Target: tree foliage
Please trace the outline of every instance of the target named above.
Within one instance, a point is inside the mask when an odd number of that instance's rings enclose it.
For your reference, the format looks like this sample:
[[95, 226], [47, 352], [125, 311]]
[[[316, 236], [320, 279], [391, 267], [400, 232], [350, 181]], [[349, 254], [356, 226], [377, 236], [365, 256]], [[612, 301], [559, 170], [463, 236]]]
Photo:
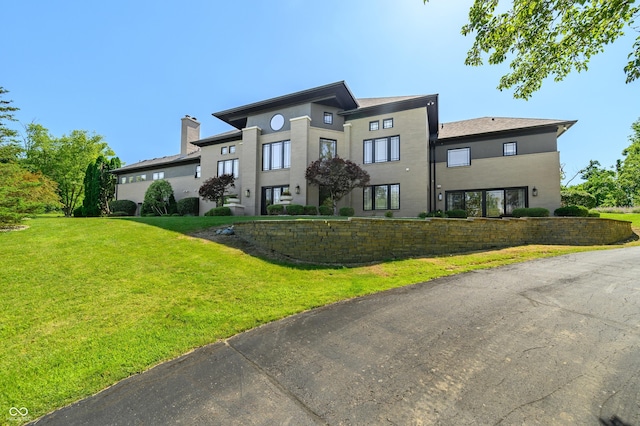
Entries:
[[621, 187], [629, 199], [636, 205], [640, 205], [640, 118], [632, 124], [633, 134], [629, 137], [630, 145], [622, 151], [623, 159], [619, 171], [619, 178]]
[[229, 174], [224, 174], [218, 177], [213, 177], [206, 180], [199, 189], [199, 195], [206, 200], [215, 202], [217, 207], [223, 206], [225, 194], [229, 188], [235, 188], [235, 179], [233, 175]]
[[12, 101], [2, 99], [2, 96], [9, 92], [0, 85], [0, 163], [13, 162], [17, 161], [21, 150], [21, 148], [17, 140], [18, 132], [14, 129], [9, 128], [7, 124], [12, 121], [17, 121], [14, 116], [14, 112], [20, 109], [11, 105]]
[[101, 155], [108, 157], [113, 156], [114, 153], [100, 135], [94, 134], [90, 135], [86, 130], [74, 130], [68, 135], [57, 138], [49, 134], [48, 130], [41, 125], [33, 123], [27, 126], [27, 133], [25, 143], [25, 157], [24, 164], [32, 171], [39, 171], [57, 183], [64, 216], [71, 216], [75, 207], [81, 203], [83, 195], [84, 181], [87, 165], [94, 161]]
[[149, 187], [145, 193], [143, 211], [151, 211], [157, 215], [165, 215], [172, 214], [175, 207], [174, 193], [171, 184], [167, 180], [161, 179], [159, 180], [155, 180]]
[[584, 191], [595, 197], [595, 205], [601, 207], [630, 206], [630, 201], [621, 187], [619, 183], [617, 170], [603, 167], [597, 160], [591, 160], [588, 166], [581, 170], [580, 175], [584, 182], [570, 188], [577, 191]]
[[327, 158], [322, 158], [311, 163], [306, 170], [305, 177], [310, 184], [323, 188], [329, 195], [333, 209], [333, 214], [337, 215], [337, 203], [346, 195], [356, 188], [366, 186], [370, 180], [369, 174], [352, 161], [343, 159], [339, 157], [331, 157]]
[[109, 207], [109, 202], [115, 198], [116, 176], [110, 172], [122, 165], [118, 157], [108, 159], [101, 154], [96, 160], [88, 165], [85, 173], [84, 184], [84, 197], [83, 204], [85, 216], [93, 217], [111, 214]]
[[[501, 77], [498, 87], [501, 90], [515, 87], [514, 97], [526, 99], [541, 87], [543, 80], [550, 76], [556, 81], [561, 81], [572, 71], [586, 71], [591, 57], [604, 51], [604, 47], [619, 38], [640, 13], [640, 7], [628, 0], [511, 0], [509, 9], [500, 13], [499, 0], [475, 0], [469, 11], [469, 21], [462, 29], [462, 35], [475, 35], [474, 43], [468, 52], [465, 64], [475, 66], [483, 65], [483, 56], [488, 55], [488, 64], [499, 64], [510, 58], [511, 72]], [[640, 78], [640, 36], [633, 45], [628, 57], [629, 61], [624, 68], [627, 83]]]
[[16, 163], [0, 163], [0, 225], [15, 224], [20, 223], [22, 219], [36, 213], [42, 212], [48, 206], [55, 206], [58, 202], [58, 197], [55, 183], [39, 173], [32, 173], [26, 170]]

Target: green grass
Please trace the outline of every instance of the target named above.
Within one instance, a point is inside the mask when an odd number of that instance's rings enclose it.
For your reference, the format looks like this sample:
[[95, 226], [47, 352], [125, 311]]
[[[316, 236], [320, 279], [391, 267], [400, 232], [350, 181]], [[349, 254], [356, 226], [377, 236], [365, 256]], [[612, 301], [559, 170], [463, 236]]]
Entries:
[[188, 236], [184, 233], [243, 219], [219, 217], [108, 219], [103, 218], [81, 219], [46, 217], [29, 221], [30, 229], [0, 233], [0, 284], [2, 291], [0, 302], [0, 405], [0, 422], [19, 423], [6, 417], [10, 407], [27, 407], [32, 420], [52, 410], [94, 393], [124, 378], [198, 347], [282, 317], [341, 300], [456, 273], [601, 247], [530, 246], [464, 255], [397, 261], [353, 268], [282, 264], [253, 257], [233, 248]]
[[601, 213], [601, 218], [606, 218], [619, 220], [623, 220], [632, 222], [632, 228], [640, 228], [640, 213]]

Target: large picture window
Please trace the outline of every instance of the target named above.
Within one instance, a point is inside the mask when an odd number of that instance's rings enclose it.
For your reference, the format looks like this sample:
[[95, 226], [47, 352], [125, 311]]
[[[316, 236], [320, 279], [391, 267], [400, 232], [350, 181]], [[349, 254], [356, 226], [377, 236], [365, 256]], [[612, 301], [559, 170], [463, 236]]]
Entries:
[[450, 191], [446, 192], [446, 210], [452, 210], [456, 209], [465, 210], [469, 217], [482, 217], [480, 216], [493, 217], [510, 216], [515, 208], [523, 208], [527, 206], [527, 191], [525, 187], [519, 188], [498, 189], [484, 190], [472, 190]]
[[284, 169], [290, 168], [290, 141], [281, 141], [279, 142], [269, 143], [263, 145], [263, 170], [265, 171], [269, 170]]
[[366, 164], [394, 161], [400, 161], [400, 136], [392, 136], [390, 137], [380, 138], [365, 140], [364, 143], [364, 157], [363, 162]]
[[336, 147], [337, 143], [336, 140], [320, 138], [320, 158], [323, 159], [336, 158]]
[[459, 149], [449, 149], [447, 152], [447, 167], [451, 167], [470, 166], [470, 148], [461, 148]]
[[365, 187], [363, 190], [363, 208], [365, 211], [376, 210], [395, 210], [400, 209], [400, 184], [388, 184], [386, 185], [377, 185]]
[[218, 177], [226, 174], [230, 174], [234, 176], [234, 178], [238, 178], [239, 174], [239, 159], [232, 159], [230, 160], [218, 161], [217, 165], [218, 171]]

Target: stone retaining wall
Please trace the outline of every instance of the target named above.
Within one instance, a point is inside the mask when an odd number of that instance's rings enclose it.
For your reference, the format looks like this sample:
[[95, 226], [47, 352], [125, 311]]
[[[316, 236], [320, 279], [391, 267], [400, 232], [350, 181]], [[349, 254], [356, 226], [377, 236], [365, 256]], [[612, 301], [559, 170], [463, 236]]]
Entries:
[[395, 259], [426, 256], [534, 244], [569, 245], [600, 245], [616, 243], [632, 236], [631, 222], [597, 218], [541, 218], [499, 219], [476, 218], [470, 219], [446, 219], [434, 218], [423, 220], [400, 219], [354, 218], [346, 220], [261, 221], [235, 223], [234, 228], [237, 236], [264, 249], [276, 251], [292, 258], [310, 262], [347, 264], [352, 263], [363, 263]]

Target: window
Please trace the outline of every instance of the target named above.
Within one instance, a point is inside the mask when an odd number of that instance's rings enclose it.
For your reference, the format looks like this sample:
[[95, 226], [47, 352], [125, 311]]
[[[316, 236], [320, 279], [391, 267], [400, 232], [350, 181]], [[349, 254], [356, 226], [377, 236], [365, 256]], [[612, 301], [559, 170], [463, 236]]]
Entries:
[[236, 151], [236, 147], [235, 145], [231, 145], [230, 147], [229, 145], [229, 154], [234, 154]]
[[228, 147], [226, 146], [222, 147], [221, 148], [221, 155], [225, 155], [228, 154], [229, 150], [228, 152]]
[[391, 136], [393, 137], [379, 138], [364, 141], [364, 163], [367, 164], [392, 161], [400, 161], [400, 136]]
[[336, 157], [336, 140], [320, 138], [320, 154], [319, 158], [323, 159], [334, 158]]
[[323, 120], [324, 124], [329, 124], [329, 125], [333, 124], [333, 113], [329, 112], [324, 112], [324, 115]]
[[238, 178], [239, 174], [239, 160], [237, 159], [218, 161], [217, 165], [218, 173], [218, 177], [226, 174], [230, 174], [234, 176], [234, 178]]
[[526, 187], [515, 188], [483, 190], [471, 190], [451, 191], [446, 193], [446, 210], [460, 209], [466, 211], [468, 216], [473, 217], [485, 216], [488, 217], [500, 217], [504, 215], [511, 215], [514, 209], [526, 207]]
[[162, 172], [154, 172], [153, 175], [153, 180], [164, 179], [164, 171], [160, 171]]
[[135, 181], [138, 182], [142, 181], [146, 181], [146, 174], [144, 174], [136, 176]]
[[201, 165], [197, 165], [195, 169], [195, 178], [200, 178], [201, 176]]
[[134, 177], [132, 176], [131, 175], [128, 179], [128, 182], [131, 183], [134, 181]]
[[389, 184], [387, 185], [378, 185], [365, 187], [363, 191], [363, 207], [365, 211], [372, 210], [396, 210], [400, 208], [400, 203], [399, 184]]
[[127, 179], [126, 177], [122, 177], [121, 180], [121, 184], [125, 184], [127, 183]]
[[386, 129], [393, 128], [393, 118], [383, 119], [383, 129]]
[[449, 149], [447, 153], [447, 167], [451, 167], [468, 166], [470, 165], [470, 148], [462, 148], [458, 149]]
[[515, 142], [511, 142], [507, 143], [503, 143], [503, 156], [508, 156], [517, 155], [517, 143]]
[[290, 168], [290, 141], [280, 141], [282, 142], [269, 143], [263, 145], [263, 171], [281, 169], [286, 169]]
[[369, 130], [371, 131], [375, 131], [379, 129], [379, 121], [371, 121], [369, 124]]

